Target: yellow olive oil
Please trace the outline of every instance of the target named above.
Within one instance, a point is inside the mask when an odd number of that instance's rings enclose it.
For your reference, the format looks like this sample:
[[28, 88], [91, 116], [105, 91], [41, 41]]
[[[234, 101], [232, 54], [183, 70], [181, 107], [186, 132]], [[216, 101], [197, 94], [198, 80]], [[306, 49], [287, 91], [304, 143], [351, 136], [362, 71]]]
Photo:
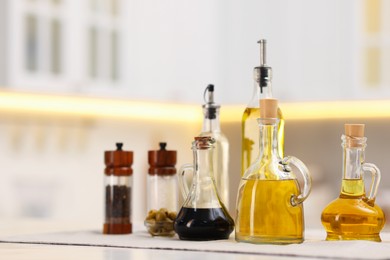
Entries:
[[241, 242], [262, 243], [282, 244], [299, 243], [303, 242], [304, 219], [303, 218], [303, 205], [291, 206], [291, 198], [293, 195], [297, 196], [300, 192], [298, 184], [295, 179], [281, 180], [242, 179], [240, 184], [239, 193], [239, 201], [237, 207], [236, 232], [236, 240]]
[[[259, 153], [259, 129], [257, 120], [260, 115], [260, 109], [251, 107], [251, 108], [247, 107], [243, 113], [242, 122], [242, 142], [241, 177], [245, 171], [254, 161]], [[279, 154], [282, 159], [284, 155], [284, 120], [280, 109], [278, 109], [278, 119], [280, 119], [278, 127], [278, 142]]]
[[360, 240], [381, 241], [379, 234], [385, 223], [385, 217], [383, 212], [380, 207], [376, 205], [373, 201], [368, 201], [365, 196], [364, 181], [361, 179], [344, 179], [342, 182], [342, 186], [340, 196], [329, 204], [323, 211], [321, 217], [322, 224], [327, 232], [327, 240]]

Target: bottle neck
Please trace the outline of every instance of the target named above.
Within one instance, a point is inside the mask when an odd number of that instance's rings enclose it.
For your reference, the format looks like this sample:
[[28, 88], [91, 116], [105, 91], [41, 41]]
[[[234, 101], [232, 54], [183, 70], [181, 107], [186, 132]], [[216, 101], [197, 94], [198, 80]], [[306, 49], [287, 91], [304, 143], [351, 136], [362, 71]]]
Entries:
[[220, 132], [220, 124], [219, 109], [218, 107], [212, 117], [208, 116], [211, 114], [209, 112], [208, 114], [207, 108], [203, 108], [204, 117], [203, 122], [202, 129], [202, 133], [209, 132]]
[[258, 76], [256, 76], [258, 72], [255, 70], [258, 68], [255, 68], [254, 71], [255, 76], [254, 77], [254, 81], [253, 86], [254, 84], [253, 90], [252, 97], [248, 107], [255, 107], [253, 108], [259, 107], [259, 99], [270, 98], [271, 98], [273, 97], [272, 92], [272, 83], [270, 80], [267, 85], [267, 86], [260, 87], [260, 80]]
[[195, 208], [221, 208], [221, 204], [216, 187], [214, 178], [213, 165], [213, 149], [214, 138], [212, 143], [208, 142], [204, 143], [194, 142], [193, 145], [193, 154], [194, 158], [193, 167], [193, 172], [194, 170], [192, 185], [190, 191], [184, 204], [185, 207]]
[[349, 148], [345, 147], [344, 149], [343, 156], [343, 179], [362, 179], [361, 168], [361, 166], [364, 162], [364, 148]]
[[343, 177], [341, 191], [341, 197], [360, 197], [365, 195], [365, 188], [363, 178], [362, 169], [362, 165], [365, 159], [365, 154], [366, 138], [355, 138], [343, 135], [342, 137], [343, 143], [342, 142], [343, 152]]
[[257, 82], [255, 82], [256, 87], [257, 85], [258, 93], [258, 99], [271, 98], [272, 98], [272, 84], [270, 81], [268, 85], [264, 87], [260, 87], [260, 84]]
[[364, 162], [365, 156], [366, 138], [352, 138], [348, 136], [342, 135], [343, 144], [342, 142], [343, 152], [343, 179], [363, 179], [361, 167]]
[[195, 173], [194, 179], [195, 178], [196, 178], [200, 179], [206, 177], [213, 177], [213, 150], [214, 149], [211, 148], [207, 149], [194, 149], [193, 152], [194, 164], [193, 162]]
[[260, 159], [261, 160], [268, 160], [272, 158], [279, 158], [278, 147], [278, 139], [277, 141], [278, 136], [277, 131], [278, 119], [258, 119], [260, 132], [259, 148], [260, 154], [259, 153]]

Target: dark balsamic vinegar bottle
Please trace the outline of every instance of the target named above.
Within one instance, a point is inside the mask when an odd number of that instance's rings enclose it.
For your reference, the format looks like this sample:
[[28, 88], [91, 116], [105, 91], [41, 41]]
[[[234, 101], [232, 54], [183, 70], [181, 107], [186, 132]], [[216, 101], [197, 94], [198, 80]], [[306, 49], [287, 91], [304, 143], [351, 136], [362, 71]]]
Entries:
[[125, 234], [132, 233], [131, 212], [131, 199], [132, 177], [133, 171], [131, 167], [133, 162], [133, 151], [126, 151], [122, 150], [123, 143], [116, 143], [117, 150], [113, 151], [105, 151], [105, 177], [104, 181], [105, 185], [105, 221], [103, 227], [103, 234]]
[[[213, 169], [213, 145], [215, 141], [212, 137], [204, 136], [206, 137], [195, 137], [192, 147], [194, 158], [194, 165], [189, 164], [183, 165], [179, 171], [179, 183], [185, 201], [174, 223], [174, 228], [180, 239], [185, 240], [211, 240], [228, 239], [234, 228], [234, 222], [220, 199], [215, 183]], [[193, 177], [191, 188], [188, 188], [184, 175], [187, 171], [192, 171]]]

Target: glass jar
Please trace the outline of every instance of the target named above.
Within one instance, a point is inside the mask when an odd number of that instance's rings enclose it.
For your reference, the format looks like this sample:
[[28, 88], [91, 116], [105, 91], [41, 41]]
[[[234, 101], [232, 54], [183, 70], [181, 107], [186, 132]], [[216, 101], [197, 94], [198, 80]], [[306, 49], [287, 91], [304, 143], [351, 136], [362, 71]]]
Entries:
[[148, 152], [148, 161], [150, 166], [148, 171], [147, 182], [147, 203], [148, 215], [146, 216], [145, 223], [149, 233], [154, 236], [173, 236], [175, 233], [173, 227], [173, 222], [176, 217], [178, 205], [178, 187], [175, 164], [176, 164], [177, 152], [175, 151], [170, 151], [166, 150], [166, 143], [160, 143], [160, 150], [153, 150]]
[[122, 150], [123, 143], [116, 143], [117, 150], [113, 151], [105, 151], [105, 166], [106, 164], [104, 181], [105, 185], [105, 221], [103, 229], [103, 234], [125, 234], [132, 233], [131, 212], [131, 200], [132, 178], [133, 171], [131, 167], [133, 162], [133, 151], [126, 151]]

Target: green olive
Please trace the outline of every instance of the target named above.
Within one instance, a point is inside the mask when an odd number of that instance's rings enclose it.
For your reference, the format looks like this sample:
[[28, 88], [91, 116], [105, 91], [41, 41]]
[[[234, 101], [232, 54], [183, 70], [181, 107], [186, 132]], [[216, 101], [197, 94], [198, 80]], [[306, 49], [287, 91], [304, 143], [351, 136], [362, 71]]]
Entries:
[[169, 219], [174, 220], [176, 219], [177, 215], [177, 213], [173, 211], [171, 213], [170, 211], [168, 215]]
[[163, 212], [158, 212], [156, 215], [156, 221], [160, 221], [158, 222], [162, 221], [165, 221], [166, 219], [167, 218], [165, 213]]

